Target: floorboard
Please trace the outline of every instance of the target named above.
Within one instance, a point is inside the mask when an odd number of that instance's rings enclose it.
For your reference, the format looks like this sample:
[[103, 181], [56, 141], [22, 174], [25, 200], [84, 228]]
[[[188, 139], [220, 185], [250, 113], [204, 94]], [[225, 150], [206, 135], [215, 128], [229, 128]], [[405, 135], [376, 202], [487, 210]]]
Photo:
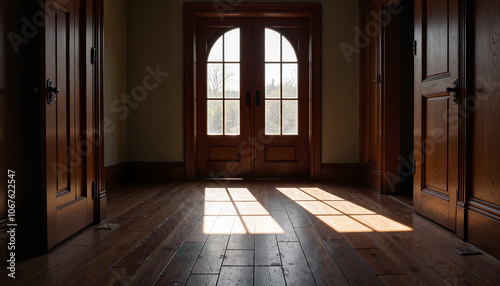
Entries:
[[119, 223], [118, 227], [112, 230], [100, 230], [94, 224], [71, 237], [44, 255], [18, 262], [16, 266], [16, 280], [8, 279], [6, 266], [0, 268], [0, 285], [209, 285], [255, 285], [259, 286], [312, 285], [497, 285], [500, 280], [500, 262], [486, 254], [471, 256], [461, 256], [452, 251], [451, 247], [469, 245], [444, 228], [413, 212], [412, 208], [392, 198], [381, 195], [356, 183], [344, 184], [298, 181], [193, 181], [189, 182], [149, 183], [135, 183], [112, 188], [108, 194], [108, 223]]

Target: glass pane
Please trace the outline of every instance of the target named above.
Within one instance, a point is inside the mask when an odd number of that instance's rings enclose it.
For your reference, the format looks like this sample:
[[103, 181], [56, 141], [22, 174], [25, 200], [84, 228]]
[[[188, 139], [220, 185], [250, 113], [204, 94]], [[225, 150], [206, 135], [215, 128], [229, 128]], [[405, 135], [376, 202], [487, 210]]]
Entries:
[[228, 98], [239, 98], [240, 96], [240, 64], [225, 64], [225, 77], [224, 75], [225, 83], [225, 97]]
[[280, 74], [281, 73], [280, 68], [280, 64], [265, 64], [265, 74], [266, 86], [265, 97], [268, 98], [280, 98], [280, 83], [281, 79]]
[[283, 88], [282, 86], [283, 92], [283, 98], [298, 98], [297, 89], [297, 64], [283, 64], [282, 66], [283, 78], [282, 77], [283, 83]]
[[212, 47], [208, 57], [208, 61], [211, 62], [222, 62], [223, 58], [222, 57], [222, 48], [223, 36], [221, 36]]
[[265, 100], [265, 134], [268, 135], [280, 135], [280, 100]]
[[293, 48], [289, 42], [285, 37], [282, 37], [282, 61], [285, 62], [297, 62], [297, 59], [296, 54]]
[[283, 135], [297, 135], [298, 133], [298, 104], [297, 100], [283, 100]]
[[224, 61], [236, 61], [236, 62], [240, 60], [240, 29], [234, 29], [224, 34], [224, 50], [225, 56]]
[[273, 61], [278, 62], [281, 60], [280, 57], [280, 50], [281, 48], [280, 43], [280, 39], [281, 35], [278, 33], [270, 29], [265, 28], [265, 60], [266, 62]]
[[223, 65], [221, 64], [207, 64], [207, 97], [210, 98], [222, 98], [223, 96]]
[[226, 100], [225, 103], [225, 134], [228, 135], [239, 135], [240, 131], [240, 119], [239, 100]]
[[222, 135], [223, 133], [223, 126], [222, 128], [223, 116], [222, 112], [223, 106], [223, 101], [221, 100], [208, 100], [207, 103], [207, 109], [208, 135]]

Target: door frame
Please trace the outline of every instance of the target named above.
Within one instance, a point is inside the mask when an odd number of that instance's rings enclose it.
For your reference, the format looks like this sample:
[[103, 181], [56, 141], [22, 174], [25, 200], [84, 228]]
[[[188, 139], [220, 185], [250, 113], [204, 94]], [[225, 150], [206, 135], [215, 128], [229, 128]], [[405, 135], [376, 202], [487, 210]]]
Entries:
[[191, 179], [196, 178], [196, 144], [197, 140], [196, 127], [196, 86], [195, 72], [196, 68], [195, 49], [196, 22], [198, 18], [213, 17], [218, 17], [222, 19], [226, 17], [303, 17], [309, 19], [310, 43], [310, 50], [309, 107], [309, 154], [310, 180], [320, 180], [321, 152], [321, 75], [322, 71], [321, 62], [321, 4], [294, 4], [272, 3], [221, 3], [184, 3], [184, 134], [184, 150], [185, 172], [186, 178]]

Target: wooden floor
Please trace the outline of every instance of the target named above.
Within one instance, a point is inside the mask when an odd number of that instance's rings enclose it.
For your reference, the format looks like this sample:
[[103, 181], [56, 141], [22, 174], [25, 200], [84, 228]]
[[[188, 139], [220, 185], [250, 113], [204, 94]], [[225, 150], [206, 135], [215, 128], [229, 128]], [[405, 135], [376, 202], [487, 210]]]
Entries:
[[487, 255], [459, 256], [450, 247], [468, 245], [443, 228], [414, 213], [411, 208], [391, 198], [357, 185], [343, 185], [303, 182], [211, 182], [201, 182], [154, 184], [136, 184], [119, 187], [108, 192], [108, 222], [121, 224], [113, 230], [98, 230], [94, 224], [67, 240], [46, 255], [18, 264], [16, 280], [6, 279], [6, 268], [0, 270], [0, 285], [247, 285], [500, 285], [500, 262]]

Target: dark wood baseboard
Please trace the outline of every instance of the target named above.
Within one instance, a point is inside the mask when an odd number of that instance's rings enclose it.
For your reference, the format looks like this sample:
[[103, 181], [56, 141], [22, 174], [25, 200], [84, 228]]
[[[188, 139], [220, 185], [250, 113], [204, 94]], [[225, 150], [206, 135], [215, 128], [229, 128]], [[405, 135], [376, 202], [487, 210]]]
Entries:
[[185, 170], [185, 166], [184, 162], [128, 162], [127, 173], [127, 177], [134, 180], [160, 181], [181, 180], [186, 180]]
[[381, 192], [381, 172], [378, 170], [366, 167], [364, 167], [360, 166], [360, 181], [367, 186], [377, 191], [377, 192]]
[[119, 185], [125, 181], [126, 179], [128, 163], [127, 162], [123, 162], [118, 164], [105, 167], [105, 189], [108, 190]]
[[333, 181], [344, 182], [359, 181], [359, 164], [355, 163], [349, 164], [340, 164], [329, 163], [325, 164], [321, 164], [321, 181]]

